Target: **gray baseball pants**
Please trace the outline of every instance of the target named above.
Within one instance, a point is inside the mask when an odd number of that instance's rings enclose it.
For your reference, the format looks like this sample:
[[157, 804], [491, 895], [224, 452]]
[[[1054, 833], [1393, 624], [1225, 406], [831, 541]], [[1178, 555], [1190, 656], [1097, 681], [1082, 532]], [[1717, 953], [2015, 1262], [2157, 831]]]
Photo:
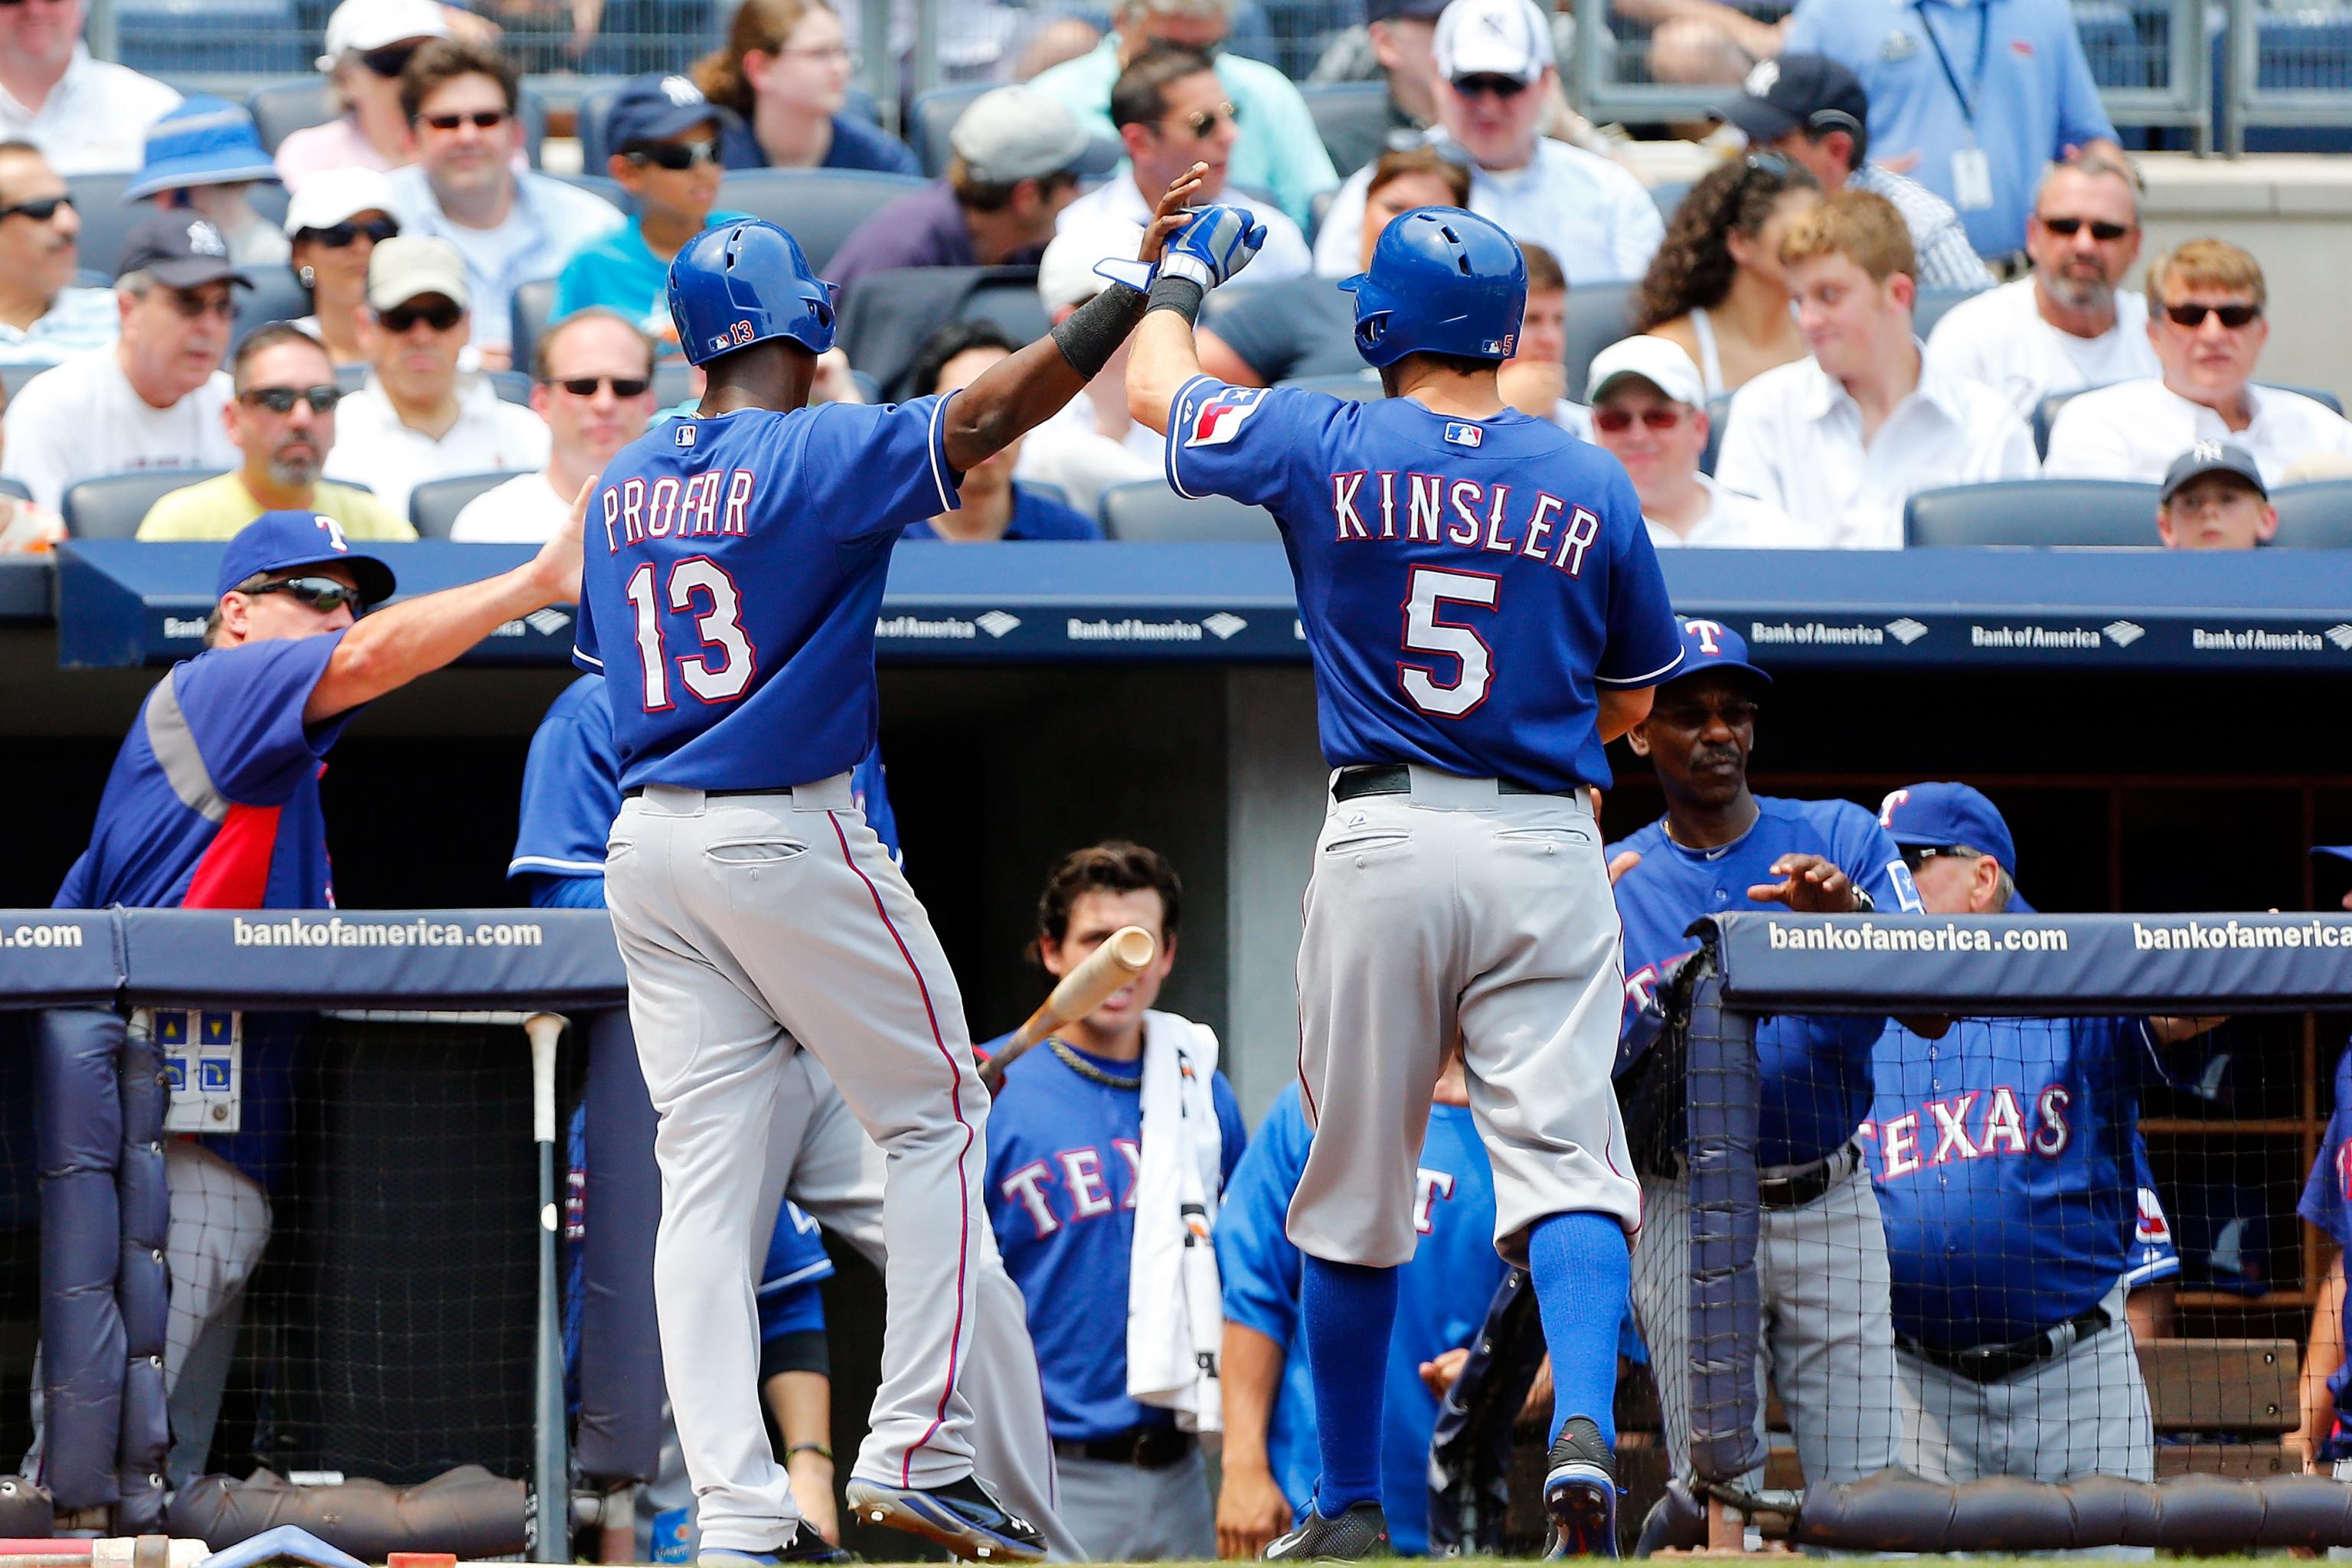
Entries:
[[1206, 1561], [1217, 1557], [1213, 1508], [1203, 1455], [1197, 1449], [1178, 1464], [1151, 1470], [1130, 1464], [1083, 1458], [1060, 1459], [1061, 1497], [1068, 1526], [1082, 1544], [1084, 1562]]

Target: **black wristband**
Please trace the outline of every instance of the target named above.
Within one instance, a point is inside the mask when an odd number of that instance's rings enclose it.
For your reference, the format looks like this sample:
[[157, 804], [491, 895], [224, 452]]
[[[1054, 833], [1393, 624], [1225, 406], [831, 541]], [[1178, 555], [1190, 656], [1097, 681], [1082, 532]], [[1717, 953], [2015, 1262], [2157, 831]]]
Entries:
[[1162, 276], [1155, 279], [1148, 299], [1147, 310], [1171, 310], [1178, 313], [1190, 324], [1196, 323], [1207, 291], [1197, 282], [1187, 278]]
[[767, 1380], [782, 1373], [803, 1372], [829, 1376], [828, 1338], [824, 1329], [791, 1331], [762, 1342], [759, 1379], [763, 1385]]
[[1051, 334], [1068, 365], [1085, 380], [1092, 382], [1129, 337], [1143, 315], [1145, 298], [1141, 292], [1124, 284], [1111, 283], [1052, 330]]

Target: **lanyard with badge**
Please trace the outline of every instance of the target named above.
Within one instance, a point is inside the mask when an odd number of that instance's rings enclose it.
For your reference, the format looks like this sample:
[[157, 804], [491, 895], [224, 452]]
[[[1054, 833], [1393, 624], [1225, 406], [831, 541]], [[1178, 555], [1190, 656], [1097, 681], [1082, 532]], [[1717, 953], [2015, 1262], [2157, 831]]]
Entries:
[[[1989, 209], [1993, 204], [1990, 162], [1977, 141], [1977, 103], [1964, 88], [1927, 13], [1926, 0], [1912, 0], [1912, 6], [1945, 78], [1959, 105], [1968, 133], [1967, 144], [1953, 151], [1951, 166], [1955, 206], [1962, 211]], [[1979, 0], [1980, 24], [1973, 80], [1979, 94], [1983, 90], [1990, 40], [1992, 31], [1992, 0]]]

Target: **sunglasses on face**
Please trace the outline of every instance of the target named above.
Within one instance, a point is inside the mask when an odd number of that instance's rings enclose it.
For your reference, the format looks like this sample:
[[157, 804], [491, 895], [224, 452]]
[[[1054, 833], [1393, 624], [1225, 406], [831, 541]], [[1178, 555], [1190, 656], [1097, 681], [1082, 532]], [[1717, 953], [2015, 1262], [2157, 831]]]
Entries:
[[1978, 852], [1965, 846], [1953, 845], [1949, 846], [1906, 846], [1901, 850], [1902, 858], [1907, 868], [1916, 874], [1928, 860], [1938, 858], [1973, 859], [1981, 858]]
[[344, 395], [339, 387], [329, 384], [303, 388], [278, 386], [249, 388], [238, 394], [240, 403], [280, 416], [289, 414], [298, 403], [307, 403], [313, 414], [323, 415], [332, 412]]
[[649, 164], [672, 172], [683, 172], [699, 165], [718, 165], [720, 162], [720, 150], [716, 139], [705, 139], [688, 142], [659, 142], [629, 150], [625, 156], [641, 167]]
[[2209, 314], [2219, 317], [2223, 327], [2231, 330], [2242, 329], [2259, 318], [2263, 312], [2263, 306], [2252, 303], [2235, 303], [2219, 306], [2181, 302], [2163, 304], [2161, 308], [2163, 314], [2177, 325], [2192, 330], [2200, 328]]
[[1517, 78], [1497, 73], [1482, 73], [1454, 79], [1453, 85], [1457, 93], [1466, 98], [1491, 96], [1507, 100], [1515, 98], [1526, 90], [1530, 84]]
[[446, 132], [453, 132], [468, 124], [486, 132], [504, 124], [511, 116], [506, 110], [485, 110], [464, 113], [438, 113], [421, 116], [422, 121], [433, 129]]
[[225, 321], [234, 319], [235, 306], [233, 296], [226, 290], [216, 296], [209, 296], [184, 289], [166, 289], [162, 292], [171, 309], [185, 320], [195, 321], [210, 316]]
[[1186, 127], [1196, 139], [1210, 135], [1220, 123], [1230, 122], [1238, 125], [1239, 112], [1235, 105], [1228, 100], [1213, 107], [1183, 116], [1179, 122]]
[[396, 335], [404, 334], [421, 321], [438, 332], [446, 332], [457, 327], [465, 316], [464, 309], [451, 301], [444, 300], [429, 306], [418, 307], [404, 305], [378, 312], [377, 321], [387, 331]]
[[652, 384], [649, 379], [632, 377], [595, 377], [556, 378], [544, 384], [561, 388], [572, 395], [585, 398], [593, 396], [602, 388], [609, 386], [616, 399], [629, 399], [644, 395]]
[[[69, 195], [59, 195], [0, 208], [0, 222], [11, 216], [22, 216], [37, 222], [48, 222], [61, 209], [71, 209], [75, 204]], [[5, 6], [8, 0], [0, 0], [0, 6]]]
[[1659, 405], [1647, 408], [1636, 415], [1633, 411], [1621, 408], [1596, 408], [1591, 414], [1595, 428], [1612, 434], [1623, 433], [1631, 428], [1637, 418], [1647, 430], [1663, 432], [1675, 428], [1685, 418], [1685, 411], [1678, 407]]
[[1757, 703], [1747, 699], [1730, 698], [1711, 706], [1698, 703], [1679, 703], [1662, 707], [1655, 710], [1658, 717], [1672, 727], [1691, 730], [1704, 729], [1712, 719], [1720, 719], [1727, 727], [1735, 729], [1754, 721], [1759, 710]]
[[365, 613], [367, 604], [356, 587], [331, 578], [304, 576], [267, 584], [240, 591], [256, 597], [275, 593], [283, 593], [305, 607], [322, 614], [331, 613], [339, 607], [349, 606], [356, 617]]
[[359, 57], [361, 63], [373, 74], [387, 79], [399, 78], [417, 50], [418, 45], [395, 45], [362, 52]]
[[2037, 221], [2051, 233], [2066, 237], [2073, 237], [2087, 226], [2094, 238], [2099, 242], [2111, 243], [2124, 238], [2130, 231], [2128, 226], [2073, 216], [2041, 216], [2037, 214]]
[[400, 234], [400, 225], [390, 217], [381, 217], [362, 223], [346, 221], [324, 227], [303, 229], [296, 237], [311, 241], [331, 249], [344, 249], [363, 237], [373, 243], [381, 243]]

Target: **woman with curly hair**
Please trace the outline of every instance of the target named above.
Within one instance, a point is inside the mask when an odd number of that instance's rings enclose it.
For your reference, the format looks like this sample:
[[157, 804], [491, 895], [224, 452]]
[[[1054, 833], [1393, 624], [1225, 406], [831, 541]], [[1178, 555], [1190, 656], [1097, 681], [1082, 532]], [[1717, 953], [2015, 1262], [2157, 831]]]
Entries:
[[1793, 318], [1778, 254], [1780, 237], [1791, 221], [1821, 198], [1818, 184], [1804, 170], [1775, 153], [1753, 153], [1714, 170], [1693, 186], [1669, 220], [1665, 236], [1634, 296], [1631, 331], [1664, 337], [1680, 345], [1699, 366], [1708, 398], [1728, 394], [1761, 372], [1805, 357], [1808, 346]]
[[731, 111], [745, 123], [722, 123], [721, 155], [726, 167], [825, 167], [919, 174], [920, 166], [909, 148], [856, 116], [843, 112], [856, 61], [842, 22], [826, 0], [744, 0], [732, 17], [726, 44], [696, 64], [693, 79], [711, 102]]

